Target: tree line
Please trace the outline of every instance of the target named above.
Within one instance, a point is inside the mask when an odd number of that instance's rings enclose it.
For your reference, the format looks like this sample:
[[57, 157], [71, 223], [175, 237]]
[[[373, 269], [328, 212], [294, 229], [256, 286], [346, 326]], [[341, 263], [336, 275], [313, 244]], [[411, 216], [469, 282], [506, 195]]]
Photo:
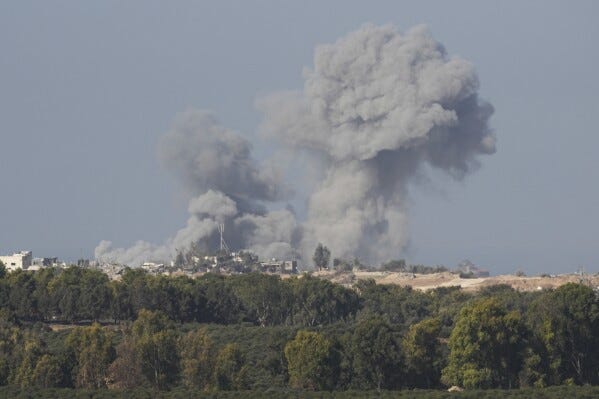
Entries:
[[111, 320], [116, 323], [123, 321], [134, 321], [142, 309], [160, 310], [174, 321], [181, 323], [191, 322], [229, 324], [247, 322], [262, 326], [281, 325], [300, 325], [313, 326], [353, 318], [360, 307], [359, 296], [355, 291], [327, 281], [309, 276], [282, 280], [278, 276], [255, 273], [245, 274], [232, 277], [208, 273], [196, 279], [183, 276], [175, 277], [150, 275], [141, 269], [126, 269], [120, 280], [110, 281], [104, 272], [74, 266], [63, 270], [52, 268], [31, 272], [20, 270], [4, 275], [0, 280], [0, 307], [8, 310], [20, 320], [33, 322], [38, 321], [70, 322]]
[[[193, 389], [201, 391], [296, 389], [305, 391], [435, 389], [455, 385], [470, 389], [541, 387], [568, 384], [597, 384], [599, 380], [599, 298], [590, 287], [571, 283], [554, 290], [521, 293], [506, 286], [494, 286], [471, 294], [453, 286], [422, 292], [406, 287], [376, 284], [373, 280], [360, 281], [349, 288], [307, 275], [282, 279], [278, 276], [255, 274], [230, 276], [206, 275], [199, 278], [152, 276], [140, 270], [127, 270], [120, 281], [111, 281], [99, 271], [73, 267], [63, 270], [48, 269], [32, 272], [0, 273], [0, 385], [27, 387], [72, 387], [84, 389]], [[81, 324], [77, 327], [54, 331], [48, 327], [49, 320]]]

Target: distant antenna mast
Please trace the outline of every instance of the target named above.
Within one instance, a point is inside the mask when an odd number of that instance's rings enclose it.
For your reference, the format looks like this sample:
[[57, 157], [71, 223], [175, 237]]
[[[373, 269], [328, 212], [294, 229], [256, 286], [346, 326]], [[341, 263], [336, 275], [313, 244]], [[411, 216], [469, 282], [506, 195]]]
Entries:
[[223, 236], [224, 232], [224, 224], [220, 223], [218, 227], [220, 235], [220, 249], [221, 253], [223, 251], [227, 253], [231, 252], [225, 241]]

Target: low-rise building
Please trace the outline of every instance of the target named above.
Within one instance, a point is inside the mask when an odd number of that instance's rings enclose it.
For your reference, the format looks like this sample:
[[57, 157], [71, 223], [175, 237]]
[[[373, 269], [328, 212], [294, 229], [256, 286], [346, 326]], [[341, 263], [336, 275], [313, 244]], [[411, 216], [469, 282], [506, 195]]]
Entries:
[[5, 266], [7, 270], [12, 271], [20, 269], [25, 269], [29, 268], [32, 264], [32, 251], [23, 251], [10, 255], [4, 256], [0, 256], [0, 260]]
[[260, 267], [262, 272], [268, 273], [285, 274], [297, 274], [297, 261], [293, 260], [287, 261], [283, 261], [272, 259], [271, 261], [265, 262], [260, 262]]
[[141, 268], [149, 273], [153, 274], [157, 274], [165, 272], [165, 266], [163, 263], [145, 262], [141, 265]]

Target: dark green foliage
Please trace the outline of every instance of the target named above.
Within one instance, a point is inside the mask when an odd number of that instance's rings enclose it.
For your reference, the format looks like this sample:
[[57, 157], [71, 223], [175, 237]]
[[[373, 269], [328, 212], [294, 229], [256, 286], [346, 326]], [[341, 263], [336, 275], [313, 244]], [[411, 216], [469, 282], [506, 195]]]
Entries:
[[400, 371], [403, 367], [401, 360], [401, 351], [398, 337], [388, 323], [379, 317], [372, 317], [358, 322], [352, 335], [348, 352], [351, 359], [352, 373], [352, 387], [360, 389], [397, 389], [401, 387], [401, 378]]
[[181, 367], [182, 378], [184, 385], [191, 388], [206, 389], [210, 387], [212, 383], [212, 375], [214, 368], [214, 359], [216, 350], [212, 341], [204, 329], [196, 329], [195, 331], [191, 331], [180, 339]]
[[88, 390], [21, 388], [9, 386], [0, 388], [0, 397], [19, 399], [37, 398], [42, 399], [113, 399], [181, 399], [185, 398], [208, 399], [229, 399], [240, 398], [263, 399], [367, 399], [371, 398], [382, 399], [534, 399], [594, 399], [599, 397], [599, 387], [587, 386], [562, 386], [539, 389], [497, 390], [475, 390], [456, 393], [450, 393], [442, 391], [423, 390], [383, 391], [350, 391], [320, 392], [298, 391], [289, 389], [281, 390], [228, 392], [224, 391], [216, 392], [177, 389], [169, 391], [157, 392], [150, 389], [141, 388], [133, 390]]
[[229, 391], [233, 390], [237, 391], [247, 389], [248, 384], [247, 377], [248, 368], [244, 367], [245, 359], [243, 354], [237, 344], [231, 343], [224, 346], [217, 354], [214, 364], [214, 384], [216, 389]]
[[9, 290], [8, 297], [8, 305], [18, 318], [25, 320], [39, 320], [41, 317], [38, 307], [38, 303], [34, 294], [36, 290], [36, 283], [33, 273], [20, 270], [18, 270], [9, 274], [6, 279], [6, 285]]
[[227, 277], [210, 273], [196, 279], [185, 277], [152, 276], [140, 269], [126, 269], [120, 281], [109, 281], [106, 275], [96, 270], [71, 267], [64, 270], [46, 269], [36, 272], [17, 271], [0, 280], [0, 305], [12, 311], [19, 319], [27, 321], [45, 320], [72, 323], [111, 320], [115, 322], [135, 320], [139, 312], [143, 309], [165, 312], [173, 320], [181, 323], [192, 322], [230, 324], [249, 322], [257, 325], [268, 326], [281, 324], [311, 326], [351, 319], [360, 308], [359, 298], [355, 291], [336, 285], [324, 280], [308, 276], [283, 280], [278, 276], [255, 273]]
[[[593, 396], [592, 388], [532, 389], [561, 384], [599, 384], [599, 306], [597, 293], [587, 286], [572, 284], [550, 291], [519, 292], [507, 286], [488, 287], [474, 294], [452, 286], [423, 292], [409, 288], [360, 280], [352, 289], [307, 274], [290, 278], [256, 273], [228, 276], [209, 273], [199, 278], [152, 276], [139, 269], [126, 269], [120, 281], [109, 281], [104, 274], [92, 269], [72, 267], [65, 269], [44, 269], [37, 272], [17, 271], [0, 276], [0, 385], [11, 386], [0, 393], [11, 393], [9, 397], [34, 394], [76, 397], [162, 397], [231, 397], [223, 391], [247, 391], [249, 397], [554, 397]], [[454, 395], [443, 391], [402, 391], [390, 393], [384, 389], [442, 389], [444, 384], [464, 386], [473, 390]], [[532, 387], [513, 391], [492, 391], [496, 388]], [[311, 393], [305, 390], [331, 389], [335, 393]], [[58, 387], [97, 389], [62, 391]], [[379, 393], [350, 389], [381, 389]]]
[[244, 305], [249, 320], [255, 320], [260, 326], [267, 326], [284, 324], [288, 321], [292, 311], [292, 294], [286, 285], [281, 280], [279, 276], [250, 273], [231, 280], [231, 286], [234, 293]]
[[441, 330], [441, 324], [438, 318], [432, 318], [430, 319], [425, 319], [418, 323], [411, 325], [403, 340], [402, 348], [405, 356], [408, 376], [406, 379], [410, 387], [420, 387], [424, 386], [428, 388], [434, 387], [440, 379], [444, 360], [442, 353], [440, 338]]
[[114, 360], [115, 355], [115, 351], [112, 340], [112, 332], [95, 323], [88, 327], [78, 327], [72, 330], [66, 340], [66, 349], [75, 360], [71, 373], [74, 382], [76, 387], [89, 388], [100, 388], [105, 386], [109, 364]]
[[533, 355], [538, 359], [538, 368], [546, 373], [545, 378], [540, 377], [539, 383], [546, 384], [574, 383], [579, 384], [589, 383], [594, 384], [599, 384], [599, 295], [590, 288], [582, 285], [570, 283], [545, 293], [538, 298], [530, 308], [528, 319], [534, 335], [533, 345], [536, 351]]
[[494, 387], [511, 388], [517, 386], [517, 378], [522, 366], [522, 355], [526, 333], [524, 325], [518, 312], [507, 312], [497, 299], [493, 298], [479, 300], [463, 308], [452, 332], [448, 344], [450, 351], [447, 367], [443, 371], [442, 381], [447, 385], [456, 385], [468, 388], [489, 388]]
[[414, 290], [410, 287], [403, 287], [395, 285], [380, 285], [375, 283], [374, 280], [364, 280], [357, 283], [356, 287], [360, 294], [364, 305], [363, 312], [376, 314], [386, 318], [390, 323], [408, 326], [430, 315], [431, 300], [430, 296], [419, 291]]
[[290, 324], [294, 325], [313, 326], [332, 323], [341, 320], [348, 320], [354, 317], [359, 308], [360, 301], [358, 296], [355, 291], [344, 288], [328, 281], [307, 275], [300, 278], [294, 277], [287, 280], [285, 282], [292, 296], [292, 313], [290, 317]]
[[323, 390], [330, 389], [333, 385], [336, 368], [332, 342], [325, 337], [320, 333], [302, 330], [298, 332], [295, 338], [286, 345], [284, 350], [288, 365], [290, 387], [309, 390]]
[[178, 377], [179, 367], [179, 352], [177, 346], [178, 334], [171, 322], [162, 312], [154, 312], [143, 309], [139, 313], [138, 318], [132, 326], [132, 335], [134, 340], [134, 344], [141, 366], [141, 372], [152, 385], [156, 388], [167, 388], [174, 384]]

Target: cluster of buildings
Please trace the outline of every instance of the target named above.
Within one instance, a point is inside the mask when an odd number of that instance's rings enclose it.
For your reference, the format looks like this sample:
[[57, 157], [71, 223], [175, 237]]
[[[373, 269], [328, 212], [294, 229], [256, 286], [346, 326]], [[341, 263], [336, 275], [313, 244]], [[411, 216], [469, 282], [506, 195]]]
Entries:
[[[205, 273], [238, 274], [253, 272], [259, 272], [271, 274], [298, 274], [298, 263], [294, 260], [283, 260], [271, 259], [267, 261], [249, 261], [239, 253], [232, 252], [227, 254], [213, 255], [200, 257], [196, 256], [191, 256], [187, 264], [177, 265], [174, 261], [169, 264], [154, 262], [145, 262], [139, 266], [141, 269], [152, 275], [165, 275], [176, 274], [187, 275], [191, 277]], [[108, 275], [112, 279], [118, 279], [125, 269], [125, 265], [113, 264], [108, 263], [102, 264], [97, 264], [92, 261], [92, 266], [97, 267]]]
[[297, 261], [293, 260], [282, 260], [272, 259], [267, 262], [260, 262], [260, 267], [261, 271], [265, 273], [278, 274], [298, 274]]
[[23, 251], [5, 256], [0, 256], [0, 262], [2, 262], [7, 270], [12, 271], [20, 269], [28, 269], [33, 264], [32, 251]]
[[[190, 275], [212, 272], [227, 274], [237, 274], [251, 272], [260, 272], [272, 274], [298, 274], [298, 262], [294, 260], [283, 260], [271, 259], [267, 261], [260, 261], [256, 258], [249, 260], [240, 253], [231, 252], [214, 256], [192, 257], [190, 265], [184, 265], [176, 266], [174, 261], [167, 265], [163, 263], [145, 262], [140, 267], [150, 274], [156, 275], [163, 274], [180, 273]], [[22, 251], [10, 255], [0, 256], [0, 260], [5, 266], [7, 271], [24, 270], [33, 271], [48, 267], [66, 267], [71, 265], [60, 261], [56, 257], [44, 258], [33, 258], [31, 251]], [[119, 278], [126, 266], [124, 265], [105, 263], [101, 264], [95, 261], [79, 260], [76, 266], [87, 268], [91, 267], [100, 269], [112, 279]]]
[[31, 251], [21, 251], [10, 255], [0, 256], [0, 260], [8, 271], [23, 270], [35, 271], [47, 267], [67, 267], [66, 263], [60, 261], [55, 257], [33, 258]]
[[217, 272], [232, 274], [250, 272], [258, 272], [274, 274], [295, 274], [298, 272], [297, 265], [297, 261], [293, 260], [280, 260], [273, 258], [268, 261], [249, 261], [238, 253], [232, 252], [226, 255], [214, 256], [205, 256], [201, 263], [202, 271], [209, 272]]

